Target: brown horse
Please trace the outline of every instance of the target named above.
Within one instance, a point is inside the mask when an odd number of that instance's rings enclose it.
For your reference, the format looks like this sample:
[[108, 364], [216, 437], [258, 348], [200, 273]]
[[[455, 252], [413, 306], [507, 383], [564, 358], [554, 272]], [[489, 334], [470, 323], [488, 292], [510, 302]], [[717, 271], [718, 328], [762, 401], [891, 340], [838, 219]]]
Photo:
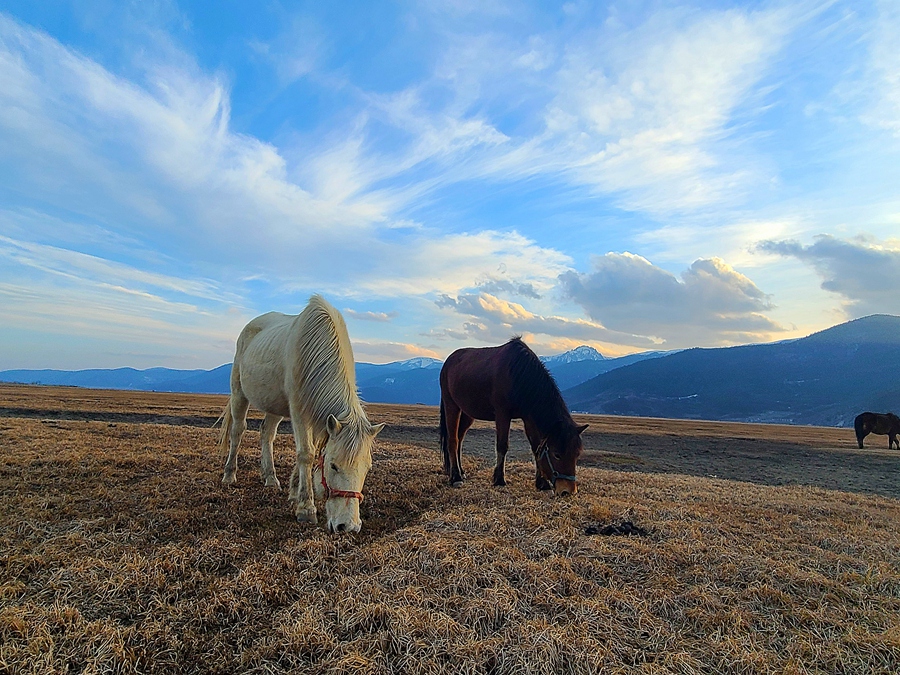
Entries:
[[884, 435], [888, 435], [889, 449], [892, 449], [896, 445], [900, 450], [900, 440], [897, 439], [900, 434], [900, 418], [896, 415], [890, 412], [885, 414], [869, 412], [863, 412], [856, 417], [854, 421], [854, 426], [859, 448], [863, 448], [863, 438], [870, 433]]
[[440, 435], [445, 470], [452, 485], [461, 486], [464, 476], [461, 466], [461, 447], [463, 438], [475, 419], [496, 422], [496, 464], [493, 476], [493, 486], [505, 486], [505, 457], [508, 450], [511, 419], [522, 419], [534, 457], [536, 469], [535, 482], [537, 489], [553, 489], [559, 497], [577, 492], [576, 475], [576, 462], [583, 449], [580, 434], [588, 427], [575, 424], [553, 378], [536, 355], [518, 336], [498, 347], [460, 349], [452, 353], [445, 362], [440, 373], [441, 401]]

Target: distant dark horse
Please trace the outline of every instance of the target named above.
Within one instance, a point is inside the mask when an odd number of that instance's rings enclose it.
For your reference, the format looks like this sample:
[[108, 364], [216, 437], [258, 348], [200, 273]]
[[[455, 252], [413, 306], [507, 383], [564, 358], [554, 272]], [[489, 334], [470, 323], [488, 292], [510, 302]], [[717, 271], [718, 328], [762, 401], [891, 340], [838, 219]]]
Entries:
[[896, 415], [892, 413], [880, 414], [881, 413], [864, 412], [855, 417], [854, 426], [859, 448], [863, 448], [863, 438], [870, 433], [884, 435], [888, 435], [889, 449], [893, 448], [895, 444], [900, 450], [900, 440], [897, 438], [900, 433], [900, 418]]
[[536, 468], [535, 484], [538, 489], [553, 489], [559, 497], [577, 492], [576, 477], [576, 462], [583, 449], [580, 434], [588, 427], [575, 424], [553, 378], [532, 350], [517, 336], [502, 346], [483, 348], [466, 348], [455, 351], [446, 359], [440, 374], [441, 398], [441, 414], [440, 433], [445, 470], [452, 485], [459, 486], [464, 478], [460, 451], [463, 438], [475, 419], [494, 421], [496, 429], [496, 464], [493, 476], [493, 486], [505, 486], [504, 459], [508, 450], [511, 419], [522, 419], [534, 456]]

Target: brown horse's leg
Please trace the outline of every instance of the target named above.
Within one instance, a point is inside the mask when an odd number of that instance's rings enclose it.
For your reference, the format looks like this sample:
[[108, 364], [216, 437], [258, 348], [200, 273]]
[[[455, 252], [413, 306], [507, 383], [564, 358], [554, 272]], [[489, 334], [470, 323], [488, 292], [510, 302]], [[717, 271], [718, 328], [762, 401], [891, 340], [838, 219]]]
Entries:
[[526, 434], [529, 441], [534, 458], [535, 464], [535, 487], [539, 490], [550, 490], [553, 486], [543, 475], [538, 466], [539, 462], [538, 454], [541, 441], [541, 437], [539, 432], [535, 426], [528, 420], [523, 420]]
[[493, 476], [493, 486], [505, 486], [505, 458], [508, 451], [509, 443], [510, 419], [497, 414], [495, 422], [496, 434], [496, 464]]
[[461, 465], [461, 451], [464, 439], [467, 432], [474, 422], [474, 418], [461, 411], [458, 432], [457, 455], [457, 464], [459, 467], [460, 474], [464, 480], [466, 478], [466, 474]]
[[459, 429], [462, 414], [460, 408], [453, 402], [449, 400], [444, 400], [444, 408], [446, 431], [446, 447], [447, 451], [446, 458], [449, 462], [449, 483], [455, 487], [461, 486], [463, 478], [461, 467]]
[[865, 418], [867, 413], [862, 413], [855, 418], [854, 423], [854, 429], [859, 449], [864, 449], [863, 439], [869, 432]]

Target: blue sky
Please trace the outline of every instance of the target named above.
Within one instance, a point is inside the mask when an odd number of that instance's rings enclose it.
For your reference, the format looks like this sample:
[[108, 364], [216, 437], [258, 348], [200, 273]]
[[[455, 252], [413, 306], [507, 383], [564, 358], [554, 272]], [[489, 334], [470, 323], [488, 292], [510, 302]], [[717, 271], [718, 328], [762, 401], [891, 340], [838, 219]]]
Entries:
[[211, 367], [231, 361], [236, 336], [249, 318], [269, 310], [297, 313], [319, 291], [345, 314], [358, 361], [383, 362], [424, 355], [442, 358], [458, 347], [498, 344], [519, 333], [542, 355], [589, 343], [610, 356], [645, 350], [740, 344], [792, 338], [870, 313], [900, 314], [900, 25], [897, 2], [472, 2], [72, 2], [39, 2], [0, 2], [0, 368]]

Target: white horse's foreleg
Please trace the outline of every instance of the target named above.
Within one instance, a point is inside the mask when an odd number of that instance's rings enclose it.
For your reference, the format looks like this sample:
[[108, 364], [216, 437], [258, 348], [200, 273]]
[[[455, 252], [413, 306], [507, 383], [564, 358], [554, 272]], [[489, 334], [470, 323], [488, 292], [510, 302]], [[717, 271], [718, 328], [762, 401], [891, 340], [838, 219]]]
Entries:
[[276, 436], [279, 425], [283, 417], [267, 413], [262, 423], [260, 431], [261, 439], [261, 449], [260, 468], [262, 477], [266, 487], [274, 487], [280, 490], [280, 484], [277, 478], [273, 458], [273, 443]]
[[247, 427], [246, 418], [250, 402], [240, 392], [231, 394], [230, 401], [230, 410], [231, 416], [229, 433], [229, 450], [224, 470], [222, 482], [227, 485], [233, 484], [236, 480], [237, 458], [240, 441]]
[[291, 477], [288, 499], [295, 502], [295, 513], [298, 521], [315, 524], [317, 519], [312, 482], [312, 469], [314, 458], [315, 445], [310, 433], [299, 420], [299, 415], [295, 413], [292, 417], [293, 433], [296, 445], [296, 461]]

